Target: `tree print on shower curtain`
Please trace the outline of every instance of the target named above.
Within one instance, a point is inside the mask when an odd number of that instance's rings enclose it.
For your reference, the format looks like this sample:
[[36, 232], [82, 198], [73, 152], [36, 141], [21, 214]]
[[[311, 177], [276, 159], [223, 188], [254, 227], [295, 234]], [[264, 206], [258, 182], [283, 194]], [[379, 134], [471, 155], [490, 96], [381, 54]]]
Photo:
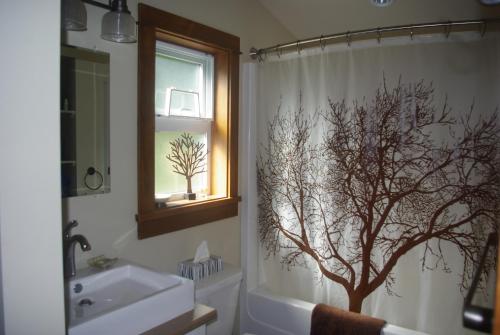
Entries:
[[[302, 107], [290, 116], [279, 111], [268, 126], [268, 143], [264, 145], [258, 162], [259, 232], [261, 241], [270, 254], [281, 254], [283, 264], [290, 266], [300, 264], [308, 258], [315, 262], [323, 277], [341, 285], [348, 295], [350, 311], [360, 312], [365, 298], [384, 283], [389, 294], [395, 280], [392, 271], [400, 258], [413, 248], [423, 246], [425, 251], [421, 263], [423, 269], [448, 269], [442, 249], [443, 242], [454, 245], [463, 257], [462, 290], [467, 288], [488, 233], [496, 230], [495, 219], [499, 190], [498, 154], [499, 132], [496, 113], [491, 117], [474, 121], [474, 107], [470, 107], [464, 117], [454, 118], [447, 104], [439, 108], [433, 102], [434, 88], [422, 82], [406, 85], [400, 83], [393, 89], [386, 88], [385, 82], [377, 90], [373, 101], [349, 105], [344, 101], [329, 101], [329, 109], [307, 117]], [[312, 143], [311, 134], [315, 131], [323, 131], [320, 143]]]

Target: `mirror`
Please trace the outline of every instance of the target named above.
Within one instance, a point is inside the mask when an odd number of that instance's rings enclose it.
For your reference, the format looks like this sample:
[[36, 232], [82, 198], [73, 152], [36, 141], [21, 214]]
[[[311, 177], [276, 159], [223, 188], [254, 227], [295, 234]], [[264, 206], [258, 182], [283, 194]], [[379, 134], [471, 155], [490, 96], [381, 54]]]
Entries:
[[61, 138], [61, 178], [62, 196], [67, 197], [105, 193], [110, 192], [109, 139], [109, 85], [110, 81], [109, 66], [109, 54], [77, 47], [62, 45], [61, 50], [60, 106]]

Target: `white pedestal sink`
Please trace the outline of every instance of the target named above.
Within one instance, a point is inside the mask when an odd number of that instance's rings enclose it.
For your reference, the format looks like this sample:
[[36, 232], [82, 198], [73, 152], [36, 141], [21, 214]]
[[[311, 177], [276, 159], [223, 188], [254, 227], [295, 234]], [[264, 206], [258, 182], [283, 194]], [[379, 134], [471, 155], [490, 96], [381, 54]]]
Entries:
[[105, 334], [137, 335], [169, 320], [194, 308], [194, 286], [192, 281], [172, 274], [161, 273], [124, 261], [119, 261], [110, 269], [101, 271], [89, 269], [83, 270], [67, 283], [67, 311], [69, 318], [68, 335]]

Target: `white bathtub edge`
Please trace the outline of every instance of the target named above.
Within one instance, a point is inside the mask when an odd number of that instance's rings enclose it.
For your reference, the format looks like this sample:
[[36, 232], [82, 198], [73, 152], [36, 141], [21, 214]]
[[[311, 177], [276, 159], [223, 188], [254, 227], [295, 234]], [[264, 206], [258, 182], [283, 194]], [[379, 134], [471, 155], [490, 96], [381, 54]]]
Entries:
[[382, 335], [428, 335], [428, 334], [421, 332], [401, 327], [390, 324], [388, 324], [383, 328], [382, 333]]
[[[301, 300], [277, 295], [272, 293], [263, 286], [247, 292], [247, 310], [248, 316], [253, 322], [257, 324], [254, 331], [258, 329], [261, 331], [255, 334], [264, 335], [308, 335], [310, 331], [311, 314], [315, 304]], [[383, 328], [381, 335], [428, 335], [428, 334], [389, 324]], [[280, 320], [285, 322], [279, 325]]]

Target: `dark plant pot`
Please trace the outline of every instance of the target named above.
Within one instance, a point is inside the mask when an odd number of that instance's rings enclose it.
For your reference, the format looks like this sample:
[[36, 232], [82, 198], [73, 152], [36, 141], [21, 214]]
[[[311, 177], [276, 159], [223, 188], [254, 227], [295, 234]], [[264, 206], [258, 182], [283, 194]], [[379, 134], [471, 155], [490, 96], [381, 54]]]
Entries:
[[189, 200], [196, 200], [196, 193], [186, 193], [185, 195], [185, 199], [186, 198]]

